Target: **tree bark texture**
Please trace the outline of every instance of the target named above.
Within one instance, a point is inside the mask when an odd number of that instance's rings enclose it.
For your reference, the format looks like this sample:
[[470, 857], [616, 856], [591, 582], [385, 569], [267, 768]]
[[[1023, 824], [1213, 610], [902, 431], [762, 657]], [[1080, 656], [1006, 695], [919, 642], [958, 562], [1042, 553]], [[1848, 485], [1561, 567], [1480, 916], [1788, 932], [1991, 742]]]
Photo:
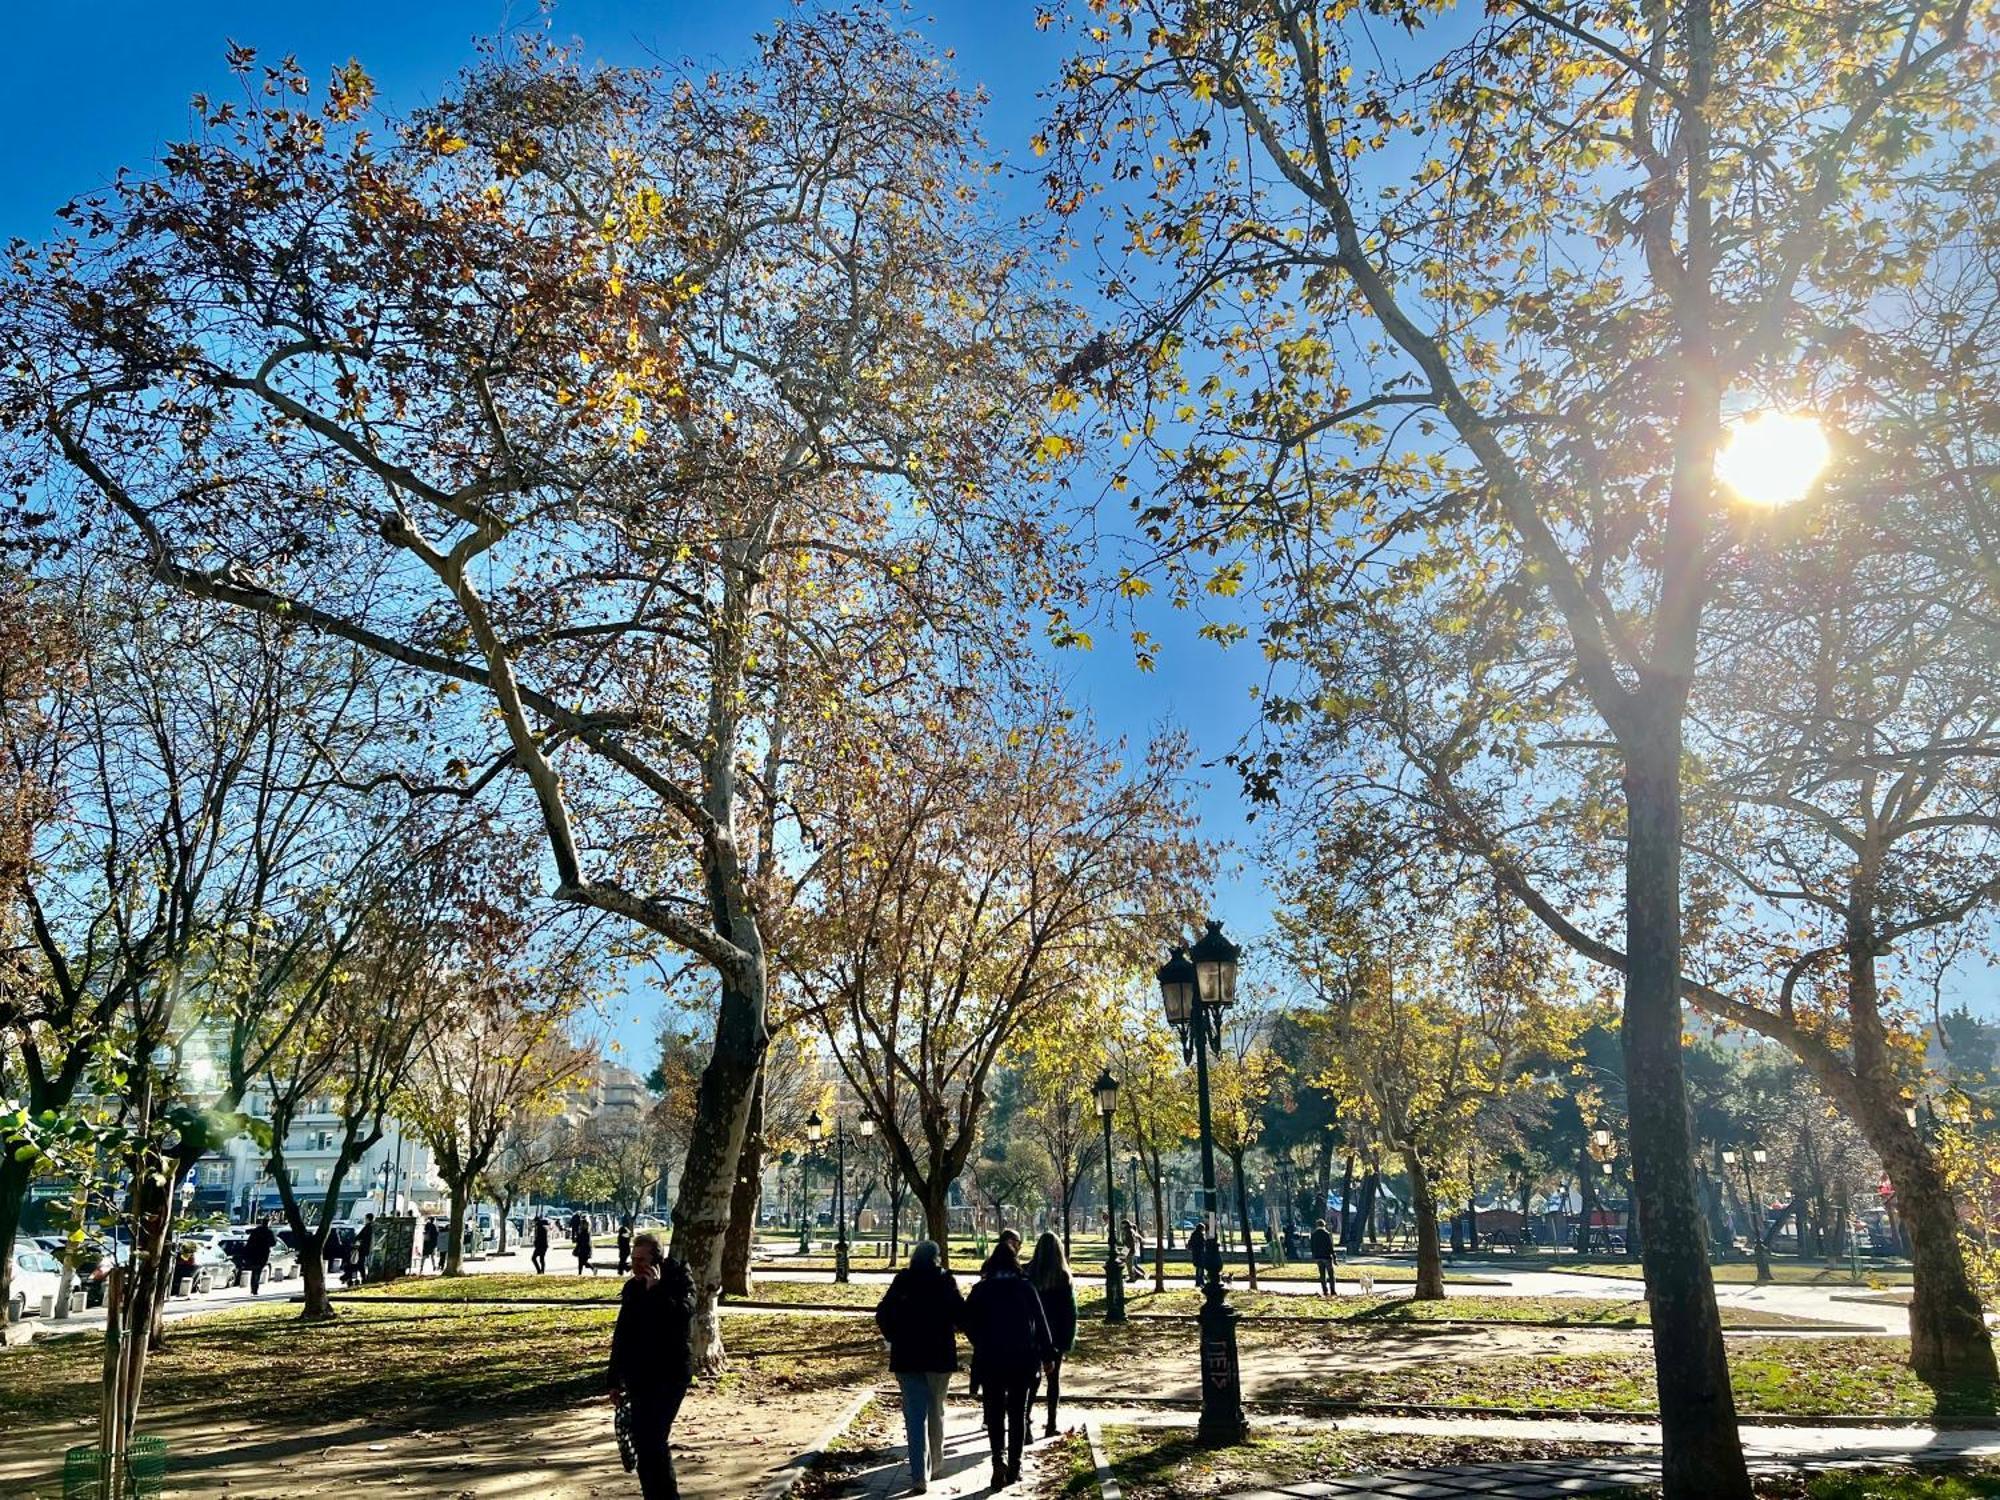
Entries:
[[1251, 1232], [1248, 1209], [1249, 1205], [1242, 1159], [1241, 1155], [1231, 1153], [1231, 1161], [1238, 1215], [1243, 1231], [1244, 1255], [1248, 1288], [1254, 1292], [1258, 1288], [1255, 1240]]
[[1417, 1273], [1413, 1301], [1442, 1300], [1445, 1296], [1435, 1193], [1425, 1164], [1414, 1146], [1404, 1146], [1402, 1154], [1410, 1185], [1411, 1204], [1417, 1228]]
[[461, 1181], [449, 1185], [448, 1231], [443, 1274], [447, 1276], [459, 1276], [463, 1274], [463, 1251], [465, 1220], [468, 1206], [469, 1184]]
[[749, 1297], [753, 1289], [752, 1253], [761, 1194], [761, 1175], [764, 1156], [763, 1123], [765, 1108], [766, 1075], [760, 1066], [753, 1089], [743, 1145], [731, 1198], [730, 1223], [723, 1254], [722, 1289], [726, 1295]]
[[25, 1339], [25, 1331], [8, 1329], [6, 1313], [12, 1302], [12, 1273], [14, 1245], [26, 1200], [30, 1169], [28, 1163], [9, 1153], [0, 1153], [0, 1345], [12, 1338]]
[[1682, 831], [1680, 776], [1681, 732], [1677, 700], [1656, 687], [1650, 698], [1661, 707], [1625, 746], [1625, 790], [1627, 806], [1626, 899], [1628, 964], [1622, 1026], [1633, 1179], [1652, 1320], [1657, 1386], [1662, 1419], [1664, 1492], [1675, 1499], [1747, 1500], [1750, 1490], [1694, 1182], [1682, 1057], [1680, 859]]

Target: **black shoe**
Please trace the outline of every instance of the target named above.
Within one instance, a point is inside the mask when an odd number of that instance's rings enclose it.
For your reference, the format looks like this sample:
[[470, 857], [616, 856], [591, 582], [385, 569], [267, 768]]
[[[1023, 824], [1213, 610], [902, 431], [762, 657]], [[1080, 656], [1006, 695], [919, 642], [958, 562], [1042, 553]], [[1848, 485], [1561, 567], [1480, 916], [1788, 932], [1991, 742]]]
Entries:
[[1011, 1484], [1019, 1482], [1021, 1469], [1020, 1463], [1017, 1459], [1008, 1466], [1006, 1484]]
[[1005, 1488], [1009, 1482], [1008, 1471], [1005, 1465], [996, 1463], [994, 1467], [991, 1482], [989, 1488], [996, 1491]]

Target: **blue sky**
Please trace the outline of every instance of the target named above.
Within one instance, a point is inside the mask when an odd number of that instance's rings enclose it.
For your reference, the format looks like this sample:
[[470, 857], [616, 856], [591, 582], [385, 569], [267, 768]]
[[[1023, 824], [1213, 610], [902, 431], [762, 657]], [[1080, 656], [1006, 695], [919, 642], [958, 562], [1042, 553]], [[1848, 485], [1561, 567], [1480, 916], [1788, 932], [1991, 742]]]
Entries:
[[[265, 0], [182, 0], [170, 5], [103, 0], [92, 7], [14, 7], [0, 64], [0, 116], [10, 150], [0, 161], [0, 233], [34, 241], [53, 233], [56, 207], [109, 181], [120, 166], [146, 171], [164, 145], [189, 131], [188, 97], [199, 91], [226, 94], [225, 42], [249, 45], [270, 60], [292, 53], [313, 77], [355, 58], [374, 76], [386, 106], [397, 113], [432, 101], [473, 52], [474, 38], [543, 23], [534, 0], [329, 0], [317, 6], [281, 6]], [[1142, 622], [1163, 644], [1159, 670], [1148, 676], [1134, 668], [1119, 629], [1100, 630], [1095, 651], [1066, 654], [1061, 664], [1074, 696], [1093, 710], [1102, 730], [1142, 745], [1157, 724], [1170, 723], [1190, 734], [1204, 762], [1227, 751], [1250, 720], [1249, 690], [1262, 671], [1255, 647], [1225, 651], [1195, 637], [1196, 622], [1159, 603]], [[1056, 77], [1065, 51], [1060, 32], [1037, 33], [1029, 0], [976, 0], [922, 7], [912, 13], [941, 46], [951, 49], [962, 78], [990, 95], [986, 133], [995, 154], [1023, 166], [1034, 161], [1026, 143], [1041, 119], [1037, 92]], [[655, 59], [741, 60], [758, 26], [789, 8], [780, 0], [721, 6], [673, 0], [561, 0], [548, 21], [556, 37], [581, 39], [588, 53], [609, 63], [642, 64]], [[1215, 909], [1240, 939], [1268, 924], [1269, 899], [1240, 854], [1226, 857]], [[1243, 810], [1228, 773], [1216, 770], [1199, 802], [1205, 838], [1223, 843], [1246, 835]], [[615, 1034], [641, 1070], [651, 1063], [651, 1014], [623, 1017]], [[1005, 179], [1009, 214], [1029, 214], [1039, 201], [1027, 173]], [[1107, 509], [1101, 523], [1116, 529], [1124, 515]]]

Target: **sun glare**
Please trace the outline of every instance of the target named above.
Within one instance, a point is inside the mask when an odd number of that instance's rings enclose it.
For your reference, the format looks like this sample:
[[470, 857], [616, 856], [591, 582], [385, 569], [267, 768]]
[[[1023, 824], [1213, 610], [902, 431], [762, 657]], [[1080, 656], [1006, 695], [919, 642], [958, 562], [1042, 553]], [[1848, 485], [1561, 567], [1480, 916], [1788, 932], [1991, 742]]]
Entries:
[[1783, 506], [1805, 498], [1831, 458], [1830, 444], [1820, 424], [1812, 417], [1768, 410], [1732, 424], [1717, 459], [1717, 475], [1739, 498], [1757, 505]]

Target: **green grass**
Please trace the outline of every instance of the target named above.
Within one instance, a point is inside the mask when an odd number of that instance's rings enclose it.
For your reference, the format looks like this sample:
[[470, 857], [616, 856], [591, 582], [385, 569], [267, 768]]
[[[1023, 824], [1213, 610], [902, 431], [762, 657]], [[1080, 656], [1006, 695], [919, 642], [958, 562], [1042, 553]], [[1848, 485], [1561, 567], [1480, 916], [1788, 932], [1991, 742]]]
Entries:
[[[1254, 1431], [1250, 1440], [1234, 1447], [1212, 1448], [1199, 1443], [1189, 1429], [1112, 1425], [1102, 1429], [1107, 1455], [1124, 1494], [1134, 1500], [1200, 1500], [1244, 1490], [1264, 1490], [1385, 1471], [1566, 1458], [1626, 1459], [1635, 1455], [1628, 1448], [1583, 1440], [1501, 1441], [1485, 1438], [1361, 1434], [1338, 1431]], [[1989, 1467], [1977, 1465], [1947, 1469], [1886, 1469], [1762, 1476], [1754, 1486], [1759, 1500], [1987, 1500], [2000, 1495], [2000, 1475]], [[1047, 1463], [1056, 1480], [1049, 1491], [1060, 1500], [1095, 1500], [1097, 1484], [1087, 1444], [1071, 1438]], [[1655, 1489], [1626, 1494], [1658, 1494]]]
[[[1847, 1264], [1829, 1265], [1818, 1262], [1773, 1261], [1772, 1280], [1777, 1284], [1837, 1287], [1866, 1286], [1881, 1287], [1910, 1285], [1912, 1272], [1907, 1265], [1874, 1265], [1864, 1260], [1861, 1265], [1862, 1276], [1856, 1281]], [[1623, 1280], [1643, 1280], [1642, 1264], [1634, 1260], [1549, 1257], [1522, 1257], [1522, 1270], [1543, 1270]], [[1754, 1263], [1731, 1261], [1711, 1266], [1712, 1279], [1721, 1284], [1754, 1284], [1757, 1279]]]
[[616, 1305], [624, 1280], [614, 1274], [593, 1276], [498, 1273], [471, 1273], [458, 1277], [407, 1277], [335, 1294], [337, 1304], [363, 1304], [373, 1301], [417, 1301], [447, 1304], [477, 1301], [549, 1302]]
[[[1641, 1327], [1649, 1323], [1649, 1304], [1638, 1298], [1538, 1298], [1453, 1295], [1441, 1302], [1415, 1302], [1404, 1296], [1318, 1298], [1279, 1293], [1232, 1290], [1229, 1301], [1246, 1318], [1390, 1324], [1457, 1320], [1502, 1323], [1552, 1323], [1564, 1326]], [[880, 1282], [810, 1283], [768, 1280], [758, 1282], [752, 1301], [789, 1305], [873, 1309], [884, 1293]], [[1133, 1316], [1193, 1317], [1201, 1307], [1202, 1295], [1189, 1288], [1174, 1288], [1163, 1293], [1137, 1289], [1127, 1290], [1127, 1310]], [[1774, 1328], [1798, 1325], [1804, 1320], [1784, 1314], [1726, 1306], [1721, 1310], [1726, 1327]], [[1102, 1294], [1091, 1281], [1079, 1283], [1078, 1312], [1086, 1319], [1101, 1316]]]
[[[331, 1323], [303, 1324], [292, 1305], [276, 1303], [203, 1315], [172, 1324], [168, 1346], [148, 1362], [145, 1408], [184, 1416], [301, 1423], [390, 1414], [419, 1425], [426, 1413], [525, 1407], [556, 1410], [601, 1393], [614, 1309], [374, 1305], [354, 1297]], [[723, 1331], [731, 1362], [719, 1386], [749, 1395], [823, 1389], [880, 1376], [880, 1341], [864, 1325], [775, 1314], [731, 1316]], [[101, 1340], [80, 1336], [37, 1342], [0, 1360], [0, 1422], [88, 1417], [96, 1412], [103, 1353]]]
[[[1162, 1429], [1113, 1425], [1102, 1430], [1107, 1455], [1124, 1494], [1134, 1500], [1176, 1500], [1287, 1486], [1391, 1469], [1437, 1467], [1468, 1463], [1588, 1456], [1616, 1456], [1626, 1451], [1577, 1440], [1498, 1442], [1492, 1439], [1324, 1432], [1257, 1432], [1244, 1444], [1223, 1448], [1203, 1446], [1189, 1428]], [[1073, 1478], [1059, 1493], [1079, 1499], [1095, 1490], [1078, 1485]]]
[[[1312, 1399], [1399, 1404], [1652, 1413], [1658, 1409], [1651, 1352], [1642, 1345], [1614, 1352], [1527, 1352], [1472, 1361], [1405, 1362], [1385, 1368], [1340, 1359], [1340, 1340], [1366, 1336], [1356, 1328], [1318, 1330], [1311, 1346], [1335, 1357], [1292, 1361], [1300, 1373], [1260, 1389], [1264, 1399]], [[1907, 1368], [1908, 1340], [1897, 1338], [1801, 1338], [1733, 1340], [1728, 1353], [1738, 1409], [1759, 1414], [1980, 1418], [2000, 1416], [1999, 1393], [1988, 1381], [1951, 1381], [1930, 1385]], [[1299, 1336], [1273, 1324], [1251, 1324], [1240, 1332], [1244, 1351], [1297, 1350]], [[1098, 1345], [1100, 1357], [1116, 1360], [1115, 1353]]]

